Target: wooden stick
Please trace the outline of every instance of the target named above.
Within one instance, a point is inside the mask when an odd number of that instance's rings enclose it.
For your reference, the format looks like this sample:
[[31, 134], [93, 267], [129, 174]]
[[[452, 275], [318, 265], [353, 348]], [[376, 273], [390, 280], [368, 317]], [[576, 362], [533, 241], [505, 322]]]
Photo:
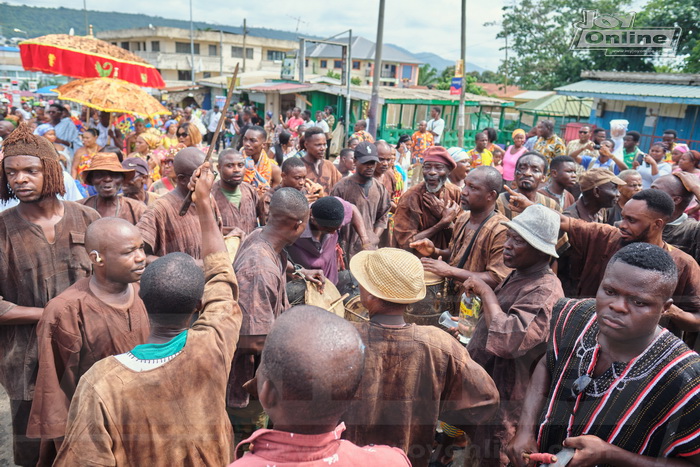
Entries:
[[[229, 87], [224, 107], [221, 111], [222, 113], [221, 118], [220, 118], [211, 144], [206, 155], [204, 162], [209, 162], [211, 158], [215, 145], [218, 140], [219, 135], [222, 129], [225, 119], [224, 113], [226, 113], [230, 104], [238, 74], [239, 66], [237, 63], [234, 71], [233, 78]], [[192, 197], [193, 191], [189, 191], [183, 203], [179, 212], [179, 216], [183, 216], [187, 213], [192, 202]]]

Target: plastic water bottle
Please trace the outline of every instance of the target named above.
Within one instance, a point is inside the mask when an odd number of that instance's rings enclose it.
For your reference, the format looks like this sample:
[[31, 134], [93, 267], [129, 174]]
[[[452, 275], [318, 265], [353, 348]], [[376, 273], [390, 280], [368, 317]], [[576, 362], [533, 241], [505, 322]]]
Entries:
[[473, 295], [468, 295], [464, 292], [461, 297], [459, 311], [459, 324], [463, 325], [462, 330], [467, 327], [467, 330], [464, 334], [460, 333], [460, 341], [465, 344], [468, 344], [473, 334], [475, 327], [480, 315], [482, 303], [480, 297]]

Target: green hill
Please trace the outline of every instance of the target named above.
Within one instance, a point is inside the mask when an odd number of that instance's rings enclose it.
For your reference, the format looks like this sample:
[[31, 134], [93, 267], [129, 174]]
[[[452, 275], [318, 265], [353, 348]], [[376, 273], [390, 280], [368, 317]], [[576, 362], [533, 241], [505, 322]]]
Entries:
[[[14, 28], [26, 31], [29, 38], [50, 34], [67, 34], [72, 27], [76, 35], [86, 35], [84, 10], [61, 7], [57, 8], [35, 7], [0, 3], [0, 26], [2, 35], [9, 37], [23, 37], [21, 33], [12, 32]], [[109, 30], [145, 27], [149, 25], [190, 29], [190, 21], [164, 18], [163, 17], [113, 12], [105, 12], [88, 10], [88, 21], [93, 27], [93, 33]], [[298, 37], [298, 33], [248, 26], [248, 34], [254, 36], [295, 41]], [[243, 18], [231, 20], [242, 26], [225, 26], [202, 22], [194, 22], [194, 27], [201, 30], [212, 29], [238, 34], [242, 34], [242, 27]]]

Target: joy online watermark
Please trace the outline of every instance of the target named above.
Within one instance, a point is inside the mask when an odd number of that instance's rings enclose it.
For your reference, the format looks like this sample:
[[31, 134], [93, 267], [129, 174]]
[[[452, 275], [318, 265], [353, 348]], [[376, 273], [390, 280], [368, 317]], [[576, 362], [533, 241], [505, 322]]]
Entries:
[[678, 27], [654, 27], [634, 28], [635, 13], [619, 14], [599, 14], [597, 10], [584, 10], [584, 21], [575, 24], [576, 30], [571, 46], [571, 50], [591, 50], [602, 49], [606, 50], [606, 55], [629, 56], [647, 56], [658, 55], [660, 51], [666, 56], [674, 56], [677, 49], [682, 29]]

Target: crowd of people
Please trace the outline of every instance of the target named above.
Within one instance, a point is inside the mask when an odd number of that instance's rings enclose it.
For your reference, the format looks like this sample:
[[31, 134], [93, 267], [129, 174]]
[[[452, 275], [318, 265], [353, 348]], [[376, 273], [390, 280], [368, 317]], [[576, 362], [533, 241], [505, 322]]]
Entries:
[[[161, 120], [129, 120], [101, 111], [76, 123], [67, 106], [56, 103], [25, 113], [6, 110], [0, 125], [2, 164], [0, 191], [0, 381], [10, 399], [16, 465], [393, 465], [531, 465], [549, 455], [572, 456], [571, 465], [700, 465], [700, 222], [700, 153], [679, 142], [671, 129], [648, 148], [640, 148], [641, 134], [581, 125], [578, 138], [565, 143], [546, 119], [528, 131], [516, 129], [504, 146], [493, 127], [476, 133], [472, 148], [444, 147], [445, 123], [437, 106], [412, 135], [402, 135], [395, 144], [373, 138], [362, 119], [346, 137], [338, 132], [332, 107], [315, 113], [294, 108], [278, 120], [245, 106], [232, 116], [216, 107], [202, 115], [188, 107]], [[341, 316], [303, 301], [291, 303], [291, 285], [321, 293], [336, 288], [347, 309]], [[206, 144], [214, 146], [214, 161], [205, 162]], [[222, 138], [213, 138], [222, 119]], [[189, 194], [194, 201], [180, 213]]]

